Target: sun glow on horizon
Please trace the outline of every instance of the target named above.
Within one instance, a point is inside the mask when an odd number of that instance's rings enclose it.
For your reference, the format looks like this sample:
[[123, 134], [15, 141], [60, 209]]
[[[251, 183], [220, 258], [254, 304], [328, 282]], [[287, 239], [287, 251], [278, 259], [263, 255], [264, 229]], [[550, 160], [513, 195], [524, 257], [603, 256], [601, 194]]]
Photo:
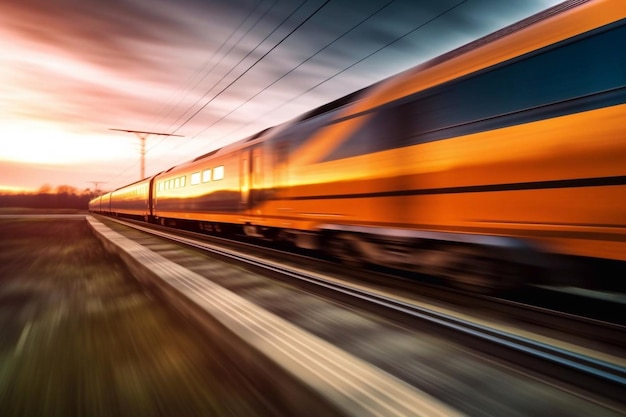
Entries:
[[96, 138], [65, 130], [57, 124], [52, 122], [33, 120], [24, 120], [0, 126], [0, 160], [25, 163], [60, 165], [92, 161], [100, 161], [108, 159], [114, 159], [127, 152], [134, 153], [133, 144], [127, 144], [121, 148], [116, 146], [98, 146], [103, 140], [91, 140]]
[[36, 191], [34, 188], [15, 186], [0, 184], [0, 194], [13, 194], [32, 193]]

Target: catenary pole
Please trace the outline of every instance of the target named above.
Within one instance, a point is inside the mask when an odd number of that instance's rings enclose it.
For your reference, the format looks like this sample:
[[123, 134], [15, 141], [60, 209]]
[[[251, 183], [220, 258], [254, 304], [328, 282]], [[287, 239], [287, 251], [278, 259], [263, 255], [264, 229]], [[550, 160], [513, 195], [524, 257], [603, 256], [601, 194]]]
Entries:
[[118, 129], [110, 129], [108, 130], [134, 133], [140, 140], [140, 160], [141, 164], [140, 171], [140, 180], [145, 178], [145, 155], [146, 153], [145, 142], [148, 136], [152, 135], [167, 136], [176, 136], [180, 137], [183, 135], [178, 135], [169, 133], [155, 132], [140, 131], [136, 130]]

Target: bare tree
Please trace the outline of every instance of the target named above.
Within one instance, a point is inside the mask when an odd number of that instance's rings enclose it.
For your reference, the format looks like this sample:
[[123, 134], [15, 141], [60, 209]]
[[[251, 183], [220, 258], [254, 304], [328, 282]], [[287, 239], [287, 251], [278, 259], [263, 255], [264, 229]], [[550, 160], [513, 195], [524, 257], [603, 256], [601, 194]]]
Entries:
[[58, 194], [62, 194], [73, 195], [77, 194], [77, 189], [74, 187], [67, 185], [60, 185], [56, 187], [56, 193]]

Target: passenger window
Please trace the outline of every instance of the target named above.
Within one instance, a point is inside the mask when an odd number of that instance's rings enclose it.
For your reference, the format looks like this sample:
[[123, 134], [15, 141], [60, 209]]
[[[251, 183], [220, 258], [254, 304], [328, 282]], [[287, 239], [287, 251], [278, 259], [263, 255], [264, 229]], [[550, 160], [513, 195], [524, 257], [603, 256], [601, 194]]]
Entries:
[[345, 126], [347, 131], [353, 131], [352, 135], [338, 147], [325, 157], [323, 161], [328, 161], [358, 156], [394, 148], [398, 137], [396, 118], [393, 111], [385, 110], [380, 110], [340, 122]]
[[196, 185], [200, 183], [201, 179], [201, 174], [200, 172], [196, 172], [191, 175], [191, 185]]
[[224, 177], [224, 166], [218, 166], [213, 169], [213, 180], [222, 180]]
[[202, 174], [202, 182], [206, 182], [204, 183], [211, 181], [211, 169], [206, 169], [208, 170], [204, 170]]

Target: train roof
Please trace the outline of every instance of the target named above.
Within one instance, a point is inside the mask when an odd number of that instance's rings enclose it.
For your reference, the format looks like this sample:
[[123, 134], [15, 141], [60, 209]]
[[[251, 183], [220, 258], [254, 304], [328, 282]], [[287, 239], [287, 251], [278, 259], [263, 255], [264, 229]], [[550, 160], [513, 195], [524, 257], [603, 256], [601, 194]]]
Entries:
[[172, 167], [155, 175], [154, 176], [190, 165], [200, 160], [222, 153], [227, 153], [245, 146], [249, 143], [266, 137], [270, 134], [276, 133], [292, 125], [315, 117], [355, 102], [372, 90], [378, 87], [402, 78], [407, 75], [424, 70], [476, 49], [549, 18], [593, 0], [568, 0], [501, 29], [415, 66], [334, 100], [330, 102], [317, 107], [278, 125], [268, 127], [247, 137], [235, 141], [227, 145], [210, 151], [193, 159]]

